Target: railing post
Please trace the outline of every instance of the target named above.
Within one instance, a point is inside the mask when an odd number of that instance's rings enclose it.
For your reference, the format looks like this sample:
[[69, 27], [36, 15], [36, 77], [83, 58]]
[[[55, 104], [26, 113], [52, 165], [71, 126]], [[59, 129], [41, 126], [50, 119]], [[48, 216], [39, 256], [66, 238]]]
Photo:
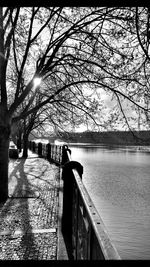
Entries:
[[21, 151], [21, 139], [19, 135], [19, 138], [17, 140], [17, 147], [20, 153]]
[[29, 148], [31, 151], [31, 141], [29, 141]]
[[47, 154], [46, 148], [46, 144], [42, 144], [42, 155], [45, 159], [47, 155], [46, 152]]
[[46, 157], [49, 161], [50, 159], [51, 161], [51, 144], [49, 142], [46, 146], [46, 152], [47, 150]]
[[54, 150], [53, 159], [55, 163], [56, 161], [57, 150], [57, 146], [55, 145], [54, 145]]
[[71, 155], [71, 150], [67, 148], [69, 147], [67, 145], [63, 145], [62, 148], [62, 160], [61, 164], [64, 165], [67, 161], [68, 163], [68, 158], [67, 151], [69, 151]]
[[31, 149], [33, 152], [33, 140], [31, 143]]
[[35, 142], [33, 140], [32, 145], [32, 151], [35, 152]]
[[59, 164], [61, 164], [61, 160], [62, 154], [61, 146], [59, 146]]
[[42, 143], [38, 143], [38, 155], [41, 156], [42, 156]]
[[71, 253], [73, 258], [72, 238], [73, 230], [72, 224], [73, 225], [72, 217], [73, 199], [73, 191], [74, 179], [74, 175], [72, 171], [72, 169], [77, 169], [78, 172], [81, 177], [83, 172], [83, 167], [79, 162], [73, 161], [68, 161], [66, 164], [65, 162], [62, 173], [62, 178], [64, 182], [63, 189], [63, 205], [62, 224], [62, 233], [66, 236], [71, 248], [72, 252]]
[[51, 155], [50, 159], [52, 162], [53, 158], [53, 144], [51, 144]]
[[67, 161], [66, 156], [66, 146], [64, 144], [62, 147], [62, 162], [61, 162], [63, 166]]

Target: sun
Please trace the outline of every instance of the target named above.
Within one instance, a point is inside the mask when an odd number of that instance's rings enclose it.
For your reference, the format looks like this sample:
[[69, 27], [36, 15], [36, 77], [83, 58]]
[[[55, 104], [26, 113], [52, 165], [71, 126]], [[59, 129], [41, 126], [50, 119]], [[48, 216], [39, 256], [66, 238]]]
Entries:
[[33, 82], [35, 87], [39, 86], [41, 82], [42, 79], [38, 77], [34, 78]]

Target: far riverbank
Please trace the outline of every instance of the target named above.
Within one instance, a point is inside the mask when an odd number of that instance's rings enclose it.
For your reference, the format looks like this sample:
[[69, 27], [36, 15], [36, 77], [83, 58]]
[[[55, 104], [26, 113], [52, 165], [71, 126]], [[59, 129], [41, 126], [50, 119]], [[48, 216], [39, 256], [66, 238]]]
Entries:
[[[97, 144], [116, 145], [130, 145], [135, 146], [133, 145], [140, 146], [150, 146], [150, 131], [112, 131], [98, 132], [86, 131], [84, 132], [60, 132], [56, 135], [55, 133], [50, 133], [45, 136], [41, 136], [40, 138], [44, 140], [48, 140], [50, 143], [54, 143], [57, 139], [59, 142], [76, 143], [85, 143], [89, 144], [91, 143], [97, 145]], [[31, 136], [30, 137], [31, 140], [36, 139]], [[37, 138], [39, 138], [38, 135]]]

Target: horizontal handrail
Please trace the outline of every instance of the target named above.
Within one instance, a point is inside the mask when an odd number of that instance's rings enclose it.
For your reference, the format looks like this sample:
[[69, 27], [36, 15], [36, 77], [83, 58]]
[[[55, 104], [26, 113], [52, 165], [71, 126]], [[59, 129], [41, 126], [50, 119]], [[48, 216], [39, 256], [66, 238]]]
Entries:
[[104, 259], [120, 259], [120, 257], [110, 238], [108, 234], [105, 226], [100, 216], [95, 207], [95, 206], [88, 193], [78, 173], [76, 170], [73, 170], [74, 177], [79, 191], [79, 193], [82, 199], [88, 215], [91, 222], [92, 227], [98, 241], [100, 245]]

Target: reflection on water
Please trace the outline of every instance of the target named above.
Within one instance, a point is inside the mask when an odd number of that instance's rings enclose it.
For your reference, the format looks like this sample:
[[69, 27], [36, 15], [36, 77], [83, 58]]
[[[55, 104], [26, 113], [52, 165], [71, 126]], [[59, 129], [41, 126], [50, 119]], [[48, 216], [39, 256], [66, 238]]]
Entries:
[[84, 167], [83, 181], [91, 197], [107, 228], [109, 234], [122, 259], [150, 259], [150, 163], [150, 152], [142, 151], [137, 147], [123, 147], [119, 146], [115, 147], [99, 146], [89, 146], [70, 147], [72, 151], [72, 158], [79, 161]]

